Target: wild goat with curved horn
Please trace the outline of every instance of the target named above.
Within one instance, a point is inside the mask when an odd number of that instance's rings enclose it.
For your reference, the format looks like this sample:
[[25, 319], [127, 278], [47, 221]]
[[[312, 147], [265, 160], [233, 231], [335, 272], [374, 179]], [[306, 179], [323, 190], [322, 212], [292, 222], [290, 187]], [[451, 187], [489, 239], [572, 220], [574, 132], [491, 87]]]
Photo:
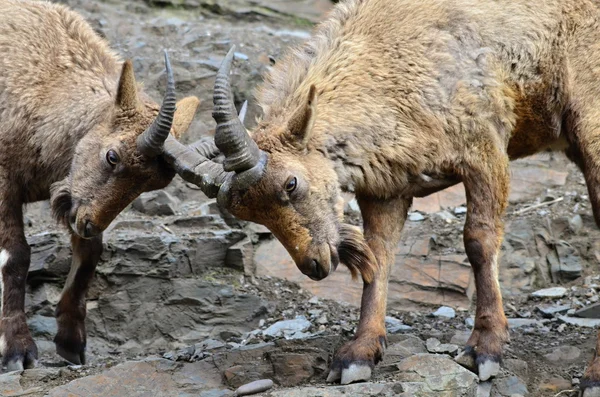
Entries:
[[[131, 61], [121, 62], [110, 49], [107, 42], [98, 36], [82, 17], [63, 6], [48, 2], [5, 0], [0, 3], [0, 48], [12, 56], [0, 59], [0, 143], [0, 277], [2, 296], [0, 327], [0, 351], [3, 368], [20, 370], [34, 366], [37, 358], [37, 348], [28, 329], [24, 310], [25, 288], [31, 250], [25, 239], [22, 208], [24, 203], [50, 199], [54, 216], [70, 230], [73, 253], [72, 267], [56, 310], [58, 330], [55, 340], [57, 353], [73, 364], [84, 364], [86, 341], [85, 323], [86, 311], [85, 297], [102, 251], [102, 232], [118, 214], [142, 192], [163, 188], [173, 179], [175, 172], [162, 158], [163, 143], [170, 133], [177, 137], [187, 130], [195, 114], [199, 101], [194, 97], [184, 98], [175, 105], [175, 84], [166, 52], [167, 87], [161, 108], [137, 86]], [[40, 48], [40, 36], [50, 41]]]
[[[381, 359], [386, 345], [385, 318], [388, 276], [395, 259], [394, 255], [412, 198], [427, 195], [462, 181], [468, 201], [464, 235], [465, 250], [474, 271], [477, 299], [475, 326], [459, 360], [478, 373], [482, 382], [498, 374], [504, 343], [510, 339], [498, 279], [498, 256], [503, 233], [503, 214], [508, 203], [509, 160], [560, 147], [580, 168], [585, 176], [596, 223], [600, 225], [600, 180], [599, 111], [600, 83], [594, 71], [599, 63], [600, 11], [591, 0], [514, 0], [509, 2], [452, 0], [396, 0], [350, 0], [338, 3], [327, 20], [318, 26], [311, 39], [276, 64], [259, 90], [259, 102], [265, 114], [249, 140], [233, 117], [227, 75], [231, 56], [227, 57], [215, 86], [215, 114], [218, 124], [215, 141], [225, 156], [225, 168], [187, 150], [175, 167], [187, 178], [204, 184], [234, 216], [266, 225], [284, 245], [302, 272], [316, 280], [326, 277], [341, 262], [362, 273], [364, 284], [360, 320], [355, 337], [336, 353], [328, 379], [345, 383], [369, 378], [374, 365]], [[354, 192], [363, 216], [364, 235], [342, 222], [342, 191]], [[598, 350], [580, 383], [586, 395], [600, 395], [600, 338]], [[251, 184], [242, 176], [252, 171]]]

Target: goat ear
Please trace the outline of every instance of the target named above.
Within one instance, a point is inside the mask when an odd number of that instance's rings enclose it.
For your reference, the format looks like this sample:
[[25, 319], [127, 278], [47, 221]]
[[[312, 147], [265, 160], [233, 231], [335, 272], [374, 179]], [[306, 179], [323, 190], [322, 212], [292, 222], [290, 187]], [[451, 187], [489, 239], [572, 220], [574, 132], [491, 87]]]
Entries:
[[116, 103], [117, 106], [124, 110], [134, 109], [138, 107], [138, 98], [137, 85], [135, 80], [132, 62], [128, 60], [123, 63], [123, 65], [117, 92]]
[[311, 85], [308, 96], [307, 102], [298, 107], [289, 121], [287, 127], [293, 141], [298, 147], [305, 148], [310, 137], [316, 116], [316, 108], [317, 102], [316, 89], [315, 85]]
[[190, 96], [182, 99], [176, 103], [176, 109], [172, 126], [172, 132], [175, 137], [179, 139], [188, 129], [193, 120], [200, 102], [198, 98], [194, 96]]

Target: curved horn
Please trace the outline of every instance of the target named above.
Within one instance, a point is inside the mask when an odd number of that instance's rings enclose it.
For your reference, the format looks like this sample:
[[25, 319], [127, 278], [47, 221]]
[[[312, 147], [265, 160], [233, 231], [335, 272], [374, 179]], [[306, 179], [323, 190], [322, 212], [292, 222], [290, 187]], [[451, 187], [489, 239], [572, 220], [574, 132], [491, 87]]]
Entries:
[[213, 104], [214, 102], [213, 117], [217, 123], [215, 134], [215, 142], [217, 147], [225, 155], [224, 168], [227, 171], [234, 171], [238, 173], [248, 170], [257, 165], [260, 159], [260, 150], [255, 142], [248, 134], [244, 126], [238, 118], [233, 104], [230, 84], [229, 79], [229, 75], [234, 54], [235, 46], [233, 46], [228, 53], [223, 62], [217, 74], [214, 89]]
[[160, 110], [158, 115], [149, 128], [140, 135], [137, 140], [138, 151], [147, 156], [152, 157], [159, 155], [163, 150], [163, 145], [170, 133], [176, 108], [175, 82], [166, 49], [164, 52], [167, 77], [167, 87]]
[[[201, 155], [209, 159], [213, 159], [218, 156], [220, 152], [214, 141], [214, 138], [208, 137], [204, 137], [188, 146], [193, 149]], [[245, 101], [239, 113], [238, 117], [243, 126], [247, 111], [248, 101]]]
[[224, 171], [223, 165], [216, 163], [197, 152], [193, 147], [186, 146], [170, 135], [164, 143], [164, 149], [163, 158], [172, 165], [176, 172], [186, 181], [194, 184], [200, 187], [203, 192], [210, 198], [216, 198], [221, 187], [234, 173]]

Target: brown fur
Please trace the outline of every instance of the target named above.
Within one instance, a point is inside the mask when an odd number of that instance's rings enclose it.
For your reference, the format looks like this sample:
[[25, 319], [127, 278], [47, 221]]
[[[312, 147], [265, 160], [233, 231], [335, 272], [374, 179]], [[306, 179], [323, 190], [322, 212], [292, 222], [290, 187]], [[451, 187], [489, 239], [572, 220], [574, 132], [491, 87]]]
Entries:
[[[327, 20], [317, 27], [312, 38], [278, 62], [261, 87], [258, 98], [265, 115], [251, 135], [268, 157], [263, 178], [253, 186], [230, 190], [229, 209], [235, 216], [267, 225], [282, 242], [302, 272], [314, 276], [314, 263], [321, 264], [320, 277], [335, 269], [343, 224], [339, 207], [342, 191], [354, 192], [361, 204], [366, 240], [377, 262], [367, 253], [361, 260], [371, 262], [354, 267], [361, 269], [366, 283], [357, 336], [337, 354], [331, 372], [342, 372], [353, 363], [374, 363], [383, 351], [381, 342], [387, 291], [387, 278], [409, 201], [463, 181], [469, 198], [464, 244], [476, 277], [477, 303], [475, 326], [467, 347], [480, 371], [489, 372], [487, 364], [499, 361], [503, 343], [509, 338], [497, 278], [497, 258], [502, 236], [502, 216], [507, 203], [509, 183], [508, 160], [549, 149], [562, 150], [581, 167], [585, 175], [596, 220], [600, 226], [600, 91], [597, 69], [600, 62], [600, 14], [595, 2], [587, 0], [423, 0], [348, 0], [337, 5]], [[298, 179], [298, 188], [289, 195], [284, 188], [292, 176]], [[375, 270], [374, 277], [365, 277], [364, 269]], [[587, 371], [594, 382], [600, 370]], [[479, 372], [482, 381], [495, 374]]]
[[[160, 106], [142, 92], [135, 80], [131, 61], [122, 63], [104, 40], [97, 35], [82, 17], [63, 6], [45, 2], [21, 0], [5, 0], [0, 3], [0, 53], [0, 105], [0, 263], [3, 288], [2, 319], [0, 323], [0, 352], [3, 356], [3, 364], [15, 369], [33, 365], [38, 352], [25, 324], [24, 307], [25, 283], [30, 253], [24, 235], [22, 217], [22, 204], [50, 198], [54, 216], [73, 232], [73, 275], [69, 279], [58, 307], [59, 329], [57, 344], [60, 354], [69, 359], [82, 357], [85, 346], [85, 295], [101, 252], [101, 233], [123, 208], [142, 192], [164, 187], [173, 179], [174, 172], [161, 157], [146, 157], [137, 150], [136, 139], [155, 119]], [[173, 133], [179, 135], [187, 130], [198, 104], [196, 97], [182, 100], [182, 109], [176, 112]], [[109, 149], [119, 155], [119, 163], [114, 167], [106, 160]], [[90, 241], [84, 241], [78, 236], [93, 237]]]

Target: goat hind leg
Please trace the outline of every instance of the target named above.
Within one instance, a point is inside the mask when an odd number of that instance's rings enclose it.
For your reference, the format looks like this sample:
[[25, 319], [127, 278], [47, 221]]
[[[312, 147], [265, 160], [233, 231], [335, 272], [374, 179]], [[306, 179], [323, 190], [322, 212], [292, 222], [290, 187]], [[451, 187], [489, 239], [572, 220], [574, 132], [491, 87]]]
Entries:
[[[596, 223], [600, 228], [600, 148], [598, 144], [600, 137], [600, 113], [599, 109], [600, 103], [590, 102], [594, 104], [589, 111], [580, 110], [576, 113], [568, 113], [567, 122], [570, 145], [566, 152], [567, 156], [578, 165], [585, 178], [594, 217]], [[580, 385], [584, 397], [600, 397], [600, 330], [597, 337], [596, 351], [586, 369]]]
[[477, 296], [475, 325], [464, 352], [457, 359], [460, 363], [477, 371], [481, 381], [485, 381], [494, 376], [499, 372], [503, 346], [509, 339], [507, 321], [503, 310], [502, 299], [498, 281], [497, 259], [503, 232], [502, 216], [507, 203], [509, 182], [508, 173], [508, 159], [502, 154], [494, 155], [490, 153], [488, 158], [478, 164], [478, 168], [467, 171], [463, 180], [467, 194], [467, 216], [464, 232], [464, 240], [466, 252], [474, 272]]
[[71, 238], [73, 253], [72, 266], [55, 313], [58, 326], [58, 332], [54, 339], [57, 353], [69, 362], [75, 364], [85, 364], [86, 334], [85, 324], [86, 310], [86, 294], [93, 278], [96, 266], [102, 252], [102, 235], [89, 239], [83, 239], [73, 234]]
[[394, 254], [397, 246], [411, 200], [407, 199], [381, 200], [361, 197], [357, 198], [363, 218], [365, 239], [378, 261], [378, 269], [372, 282], [364, 285], [359, 323], [355, 337], [340, 348], [334, 358], [327, 381], [331, 382], [339, 380], [343, 384], [370, 379], [373, 367], [382, 359], [387, 342], [385, 324], [388, 284], [388, 277], [395, 258]]

